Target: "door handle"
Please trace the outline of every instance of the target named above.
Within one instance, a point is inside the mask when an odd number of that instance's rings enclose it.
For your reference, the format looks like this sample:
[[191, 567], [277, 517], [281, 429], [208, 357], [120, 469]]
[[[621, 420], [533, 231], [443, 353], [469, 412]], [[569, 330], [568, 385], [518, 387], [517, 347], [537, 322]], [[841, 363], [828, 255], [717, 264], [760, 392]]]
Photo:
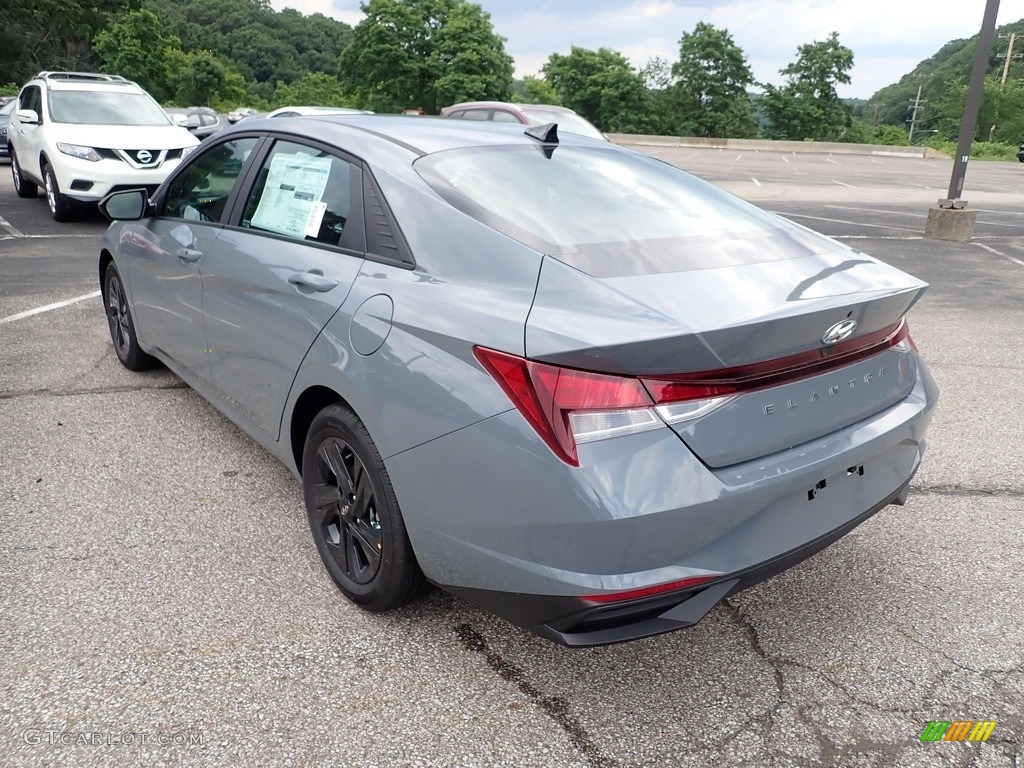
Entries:
[[338, 281], [326, 277], [315, 272], [303, 272], [290, 275], [287, 281], [291, 284], [302, 287], [307, 287], [320, 292], [326, 292], [331, 290], [338, 285]]
[[182, 247], [176, 253], [178, 258], [184, 261], [191, 262], [195, 262], [202, 258], [203, 254], [201, 251], [185, 247]]

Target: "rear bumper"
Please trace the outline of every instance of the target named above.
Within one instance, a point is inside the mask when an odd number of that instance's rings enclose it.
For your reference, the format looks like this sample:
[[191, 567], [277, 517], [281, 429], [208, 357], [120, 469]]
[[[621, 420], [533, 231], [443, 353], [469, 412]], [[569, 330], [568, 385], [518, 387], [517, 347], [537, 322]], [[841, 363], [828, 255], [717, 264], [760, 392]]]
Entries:
[[[386, 460], [418, 560], [427, 578], [439, 586], [554, 641], [570, 645], [597, 645], [661, 633], [693, 624], [725, 596], [762, 580], [817, 552], [890, 503], [903, 501], [925, 450], [925, 435], [939, 392], [922, 364], [914, 387], [904, 400], [868, 418], [824, 436], [756, 460], [715, 469], [700, 462], [675, 432], [667, 428], [581, 445], [579, 469], [558, 462], [516, 411], [506, 412]], [[710, 575], [713, 580], [687, 590], [617, 603], [587, 601], [587, 595], [614, 596]]]
[[909, 480], [903, 487], [861, 515], [801, 546], [753, 566], [721, 577], [699, 588], [610, 604], [596, 604], [580, 597], [562, 597], [503, 592], [439, 585], [443, 589], [536, 634], [568, 647], [586, 647], [618, 643], [665, 633], [695, 625], [724, 598], [775, 576], [818, 553], [890, 504], [903, 505], [909, 492]]

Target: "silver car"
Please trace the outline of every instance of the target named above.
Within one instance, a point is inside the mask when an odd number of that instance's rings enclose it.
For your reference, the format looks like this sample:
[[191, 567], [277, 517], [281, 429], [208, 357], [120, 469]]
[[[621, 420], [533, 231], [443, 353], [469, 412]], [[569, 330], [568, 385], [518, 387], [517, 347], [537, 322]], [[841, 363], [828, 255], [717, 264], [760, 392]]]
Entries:
[[114, 348], [123, 365], [137, 371], [159, 359], [289, 467], [302, 482], [311, 533], [328, 573], [348, 597], [371, 612], [399, 608], [435, 585], [561, 644], [579, 647], [617, 642], [693, 625], [721, 600], [816, 553], [889, 504], [902, 504], [921, 459], [937, 390], [908, 332], [907, 314], [927, 285], [886, 264], [752, 206], [663, 162], [617, 146], [539, 126], [364, 115], [249, 120], [209, 139], [148, 199], [143, 191], [115, 193], [101, 207], [114, 221], [102, 242], [98, 273]]

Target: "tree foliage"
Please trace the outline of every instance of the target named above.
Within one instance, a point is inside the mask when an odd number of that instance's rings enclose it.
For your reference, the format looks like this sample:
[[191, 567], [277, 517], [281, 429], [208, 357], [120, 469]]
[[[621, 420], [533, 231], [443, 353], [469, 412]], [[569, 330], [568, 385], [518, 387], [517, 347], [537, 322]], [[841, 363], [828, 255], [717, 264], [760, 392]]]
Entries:
[[671, 70], [675, 79], [670, 95], [674, 110], [671, 117], [676, 121], [674, 133], [707, 137], [730, 137], [745, 138], [757, 135], [757, 124], [747, 90], [755, 81], [745, 55], [727, 31], [699, 21], [692, 33], [683, 33], [680, 42], [680, 57]]
[[851, 109], [837, 96], [836, 85], [850, 83], [849, 71], [853, 68], [853, 52], [839, 43], [838, 33], [832, 32], [827, 40], [800, 45], [796, 60], [779, 71], [787, 80], [781, 88], [765, 83], [762, 106], [769, 121], [767, 133], [770, 138], [797, 140], [839, 140], [851, 123]]
[[380, 112], [395, 112], [410, 107], [420, 107], [432, 113], [453, 102], [478, 99], [508, 100], [512, 89], [513, 61], [505, 51], [504, 39], [495, 33], [488, 14], [478, 5], [462, 0], [370, 0], [362, 6], [365, 17], [354, 30], [351, 43], [341, 53], [339, 69], [342, 85], [356, 95], [362, 105]]
[[0, 5], [0, 82], [14, 81], [21, 84], [40, 69], [90, 69], [95, 63], [91, 42], [94, 35], [106, 27], [115, 15], [139, 7], [140, 0], [4, 0]]
[[652, 97], [645, 85], [643, 78], [620, 53], [604, 48], [595, 51], [573, 46], [569, 55], [551, 54], [543, 69], [546, 81], [550, 82], [562, 104], [587, 118], [603, 131], [629, 133], [644, 133], [652, 129]]

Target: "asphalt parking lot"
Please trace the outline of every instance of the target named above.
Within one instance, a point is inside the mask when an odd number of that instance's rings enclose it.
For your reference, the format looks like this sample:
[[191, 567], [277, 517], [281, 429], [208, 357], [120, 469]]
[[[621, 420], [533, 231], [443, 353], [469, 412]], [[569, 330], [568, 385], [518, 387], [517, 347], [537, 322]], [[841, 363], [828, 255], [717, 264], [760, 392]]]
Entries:
[[[97, 295], [96, 247], [106, 224], [93, 213], [67, 225], [50, 221], [44, 201], [16, 198], [7, 166], [0, 166], [0, 762], [0, 766], [551, 766], [562, 767], [780, 766], [1021, 768], [1024, 764], [1024, 480], [1024, 387], [1024, 165], [971, 162], [964, 195], [979, 213], [975, 240], [966, 244], [924, 240], [926, 209], [947, 194], [950, 161], [652, 148], [653, 153], [768, 208], [930, 281], [932, 288], [911, 314], [911, 329], [942, 390], [927, 454], [906, 506], [889, 508], [799, 567], [727, 600], [694, 629], [608, 648], [564, 650], [440, 593], [391, 616], [366, 615], [343, 598], [323, 571], [307, 530], [300, 487], [292, 475], [166, 370], [132, 375], [116, 362]], [[920, 742], [927, 723], [937, 720], [997, 721], [986, 743]]]

